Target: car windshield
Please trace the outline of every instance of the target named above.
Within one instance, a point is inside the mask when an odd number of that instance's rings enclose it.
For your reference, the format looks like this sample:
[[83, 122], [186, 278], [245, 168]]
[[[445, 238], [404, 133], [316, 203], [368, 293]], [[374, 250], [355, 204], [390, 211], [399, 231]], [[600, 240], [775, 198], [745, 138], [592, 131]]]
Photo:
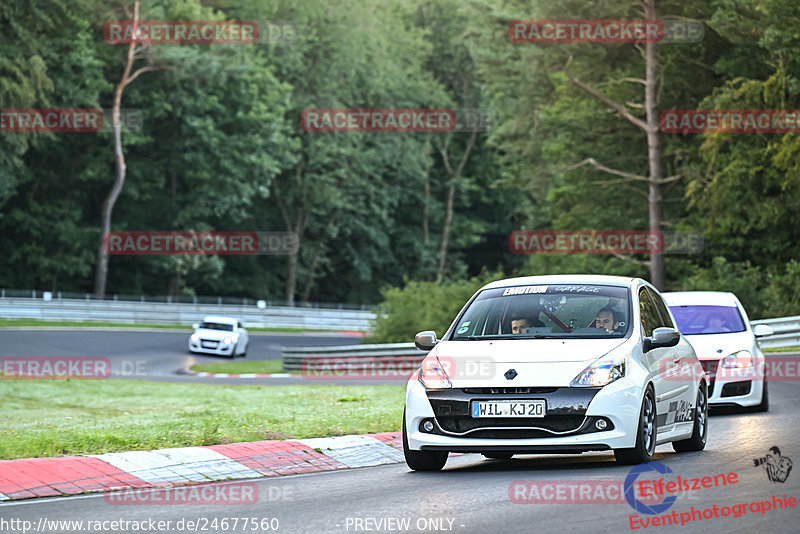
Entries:
[[563, 284], [559, 285], [529, 285], [483, 290], [469, 306], [459, 319], [451, 339], [457, 340], [567, 338], [597, 338], [624, 337], [629, 327], [630, 306], [628, 288], [619, 286]]
[[746, 330], [741, 316], [737, 308], [733, 306], [689, 305], [669, 307], [677, 322], [679, 330], [685, 335], [700, 334], [714, 334], [734, 332], [742, 332]]
[[227, 331], [233, 331], [234, 329], [232, 324], [225, 323], [205, 322], [200, 323], [200, 328], [207, 329]]

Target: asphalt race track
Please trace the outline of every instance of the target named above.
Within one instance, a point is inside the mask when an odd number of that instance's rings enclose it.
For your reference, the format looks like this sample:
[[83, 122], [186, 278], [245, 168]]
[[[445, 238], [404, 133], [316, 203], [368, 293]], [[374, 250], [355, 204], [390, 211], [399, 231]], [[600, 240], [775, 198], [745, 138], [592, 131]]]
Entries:
[[[301, 533], [392, 532], [525, 533], [642, 532], [731, 532], [800, 533], [800, 470], [783, 470], [780, 480], [771, 481], [764, 466], [756, 466], [754, 460], [765, 457], [771, 447], [779, 446], [785, 466], [800, 459], [800, 417], [796, 408], [800, 402], [800, 390], [796, 381], [779, 381], [770, 383], [771, 410], [767, 413], [713, 412], [709, 422], [709, 441], [704, 452], [676, 454], [668, 444], [657, 448], [656, 461], [671, 469], [671, 475], [641, 474], [641, 479], [665, 478], [665, 482], [737, 473], [734, 484], [679, 492], [676, 500], [669, 508], [654, 515], [636, 512], [626, 501], [606, 504], [571, 502], [569, 486], [604, 483], [623, 484], [632, 467], [616, 466], [611, 453], [545, 456], [519, 456], [509, 461], [487, 460], [476, 454], [452, 456], [444, 470], [438, 473], [414, 473], [401, 464], [260, 479], [246, 482], [257, 486], [258, 502], [248, 505], [214, 504], [174, 505], [149, 503], [120, 505], [107, 502], [101, 494], [13, 502], [0, 505], [0, 520], [6, 520], [4, 532], [22, 532], [13, 520], [29, 521], [36, 527], [43, 521], [171, 521], [170, 527], [158, 532], [270, 532]], [[687, 524], [641, 527], [644, 518], [663, 517], [674, 512], [678, 522], [685, 516]], [[274, 519], [256, 530], [232, 528], [234, 518]], [[513, 502], [531, 498], [530, 484], [535, 482], [545, 498], [545, 485], [550, 484], [550, 503]], [[796, 506], [760, 512], [768, 507], [749, 503], [782, 499], [795, 499]], [[43, 525], [47, 532], [88, 532], [87, 527]], [[104, 532], [141, 532], [141, 530], [105, 527]], [[769, 358], [798, 357], [783, 353]], [[707, 508], [710, 518], [699, 519]], [[631, 530], [631, 516], [638, 521]], [[188, 529], [187, 521], [196, 522]]]
[[336, 333], [299, 333], [295, 334], [251, 332], [247, 357], [232, 359], [226, 357], [189, 354], [187, 345], [191, 329], [181, 332], [82, 330], [2, 330], [0, 332], [0, 356], [61, 356], [108, 357], [111, 361], [113, 378], [142, 379], [160, 381], [241, 384], [302, 384], [310, 382], [302, 378], [205, 378], [183, 374], [183, 370], [195, 364], [235, 362], [278, 359], [282, 357], [281, 346], [358, 345], [360, 338]]

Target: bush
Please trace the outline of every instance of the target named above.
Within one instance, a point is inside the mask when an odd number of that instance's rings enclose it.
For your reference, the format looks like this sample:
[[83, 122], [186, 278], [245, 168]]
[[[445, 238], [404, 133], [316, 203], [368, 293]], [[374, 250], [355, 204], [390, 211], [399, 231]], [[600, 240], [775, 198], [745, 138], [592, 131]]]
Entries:
[[[389, 287], [382, 290], [384, 301], [374, 309], [376, 316], [371, 337], [363, 341], [369, 343], [411, 342], [418, 331], [433, 330], [441, 337], [468, 299], [482, 286], [491, 281], [504, 278], [504, 274], [483, 272], [478, 276], [466, 280], [426, 282], [405, 280], [405, 288]], [[703, 290], [732, 292], [741, 300], [751, 320], [758, 319], [800, 315], [800, 262], [792, 260], [781, 269], [777, 267], [764, 268], [753, 266], [748, 262], [739, 263], [729, 262], [723, 257], [715, 257], [710, 267], [694, 269], [694, 273], [672, 290], [698, 291]]]
[[406, 280], [404, 288], [390, 287], [382, 289], [384, 301], [375, 308], [376, 318], [373, 328], [373, 334], [366, 342], [378, 343], [411, 342], [417, 332], [425, 330], [435, 330], [438, 337], [443, 335], [465, 303], [480, 287], [491, 281], [504, 278], [502, 273], [494, 273], [482, 272], [479, 276], [464, 280], [427, 282]]
[[682, 284], [679, 290], [688, 290], [728, 291], [735, 294], [743, 304], [751, 320], [758, 319], [800, 315], [800, 263], [794, 260], [786, 264], [782, 270], [774, 265], [766, 268], [753, 266], [748, 262], [727, 262], [723, 257], [715, 257], [711, 267], [698, 270]]

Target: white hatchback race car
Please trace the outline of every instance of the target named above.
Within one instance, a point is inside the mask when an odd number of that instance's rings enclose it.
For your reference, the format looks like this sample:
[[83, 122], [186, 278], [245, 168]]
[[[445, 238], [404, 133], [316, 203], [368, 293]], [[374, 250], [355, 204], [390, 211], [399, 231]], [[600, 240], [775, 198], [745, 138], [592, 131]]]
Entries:
[[694, 291], [690, 292], [665, 292], [663, 296], [677, 322], [679, 329], [694, 347], [709, 381], [709, 402], [712, 407], [750, 407], [757, 411], [768, 411], [769, 405], [765, 358], [757, 343], [757, 338], [772, 335], [773, 331], [768, 325], [758, 325], [751, 327], [748, 317], [741, 303], [734, 294], [726, 292]]
[[194, 331], [190, 338], [188, 345], [190, 353], [200, 353], [227, 356], [233, 358], [237, 356], [246, 356], [249, 340], [248, 332], [236, 318], [219, 316], [206, 316], [201, 323], [194, 324]]
[[[445, 465], [449, 452], [475, 452], [490, 458], [505, 459], [515, 454], [566, 453], [613, 450], [618, 463], [639, 463], [651, 460], [656, 446], [671, 442], [675, 451], [696, 451], [704, 449], [707, 437], [707, 382], [692, 347], [675, 327], [674, 320], [657, 290], [645, 280], [610, 276], [571, 275], [527, 277], [496, 281], [483, 287], [470, 299], [439, 342], [434, 331], [419, 332], [414, 340], [418, 348], [431, 351], [408, 382], [402, 434], [405, 459], [411, 470], [436, 471]], [[668, 371], [677, 366], [692, 370], [670, 378]]]

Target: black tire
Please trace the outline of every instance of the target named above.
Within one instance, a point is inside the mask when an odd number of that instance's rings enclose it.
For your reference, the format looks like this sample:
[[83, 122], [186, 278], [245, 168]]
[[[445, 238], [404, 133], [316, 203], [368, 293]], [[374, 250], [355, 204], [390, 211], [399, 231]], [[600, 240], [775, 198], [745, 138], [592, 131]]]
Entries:
[[652, 386], [648, 385], [640, 409], [637, 435], [635, 447], [628, 449], [615, 449], [614, 451], [616, 462], [625, 465], [638, 464], [651, 461], [654, 453], [657, 436], [657, 410], [654, 392]]
[[402, 433], [403, 443], [403, 451], [406, 463], [410, 469], [417, 471], [438, 471], [442, 469], [446, 463], [448, 456], [448, 452], [444, 451], [425, 451], [423, 450], [417, 451], [409, 449], [406, 429], [405, 416], [405, 409], [403, 415]]
[[763, 384], [762, 397], [761, 401], [755, 408], [755, 412], [769, 412], [768, 383], [765, 376], [763, 380]]
[[248, 343], [245, 345], [244, 350], [240, 356], [241, 357], [246, 357], [248, 348], [249, 346], [249, 340]]
[[705, 384], [701, 384], [698, 394], [696, 406], [692, 436], [687, 439], [673, 442], [672, 447], [677, 452], [683, 452], [700, 451], [704, 449], [707, 441], [708, 423], [708, 402], [707, 391]]
[[482, 453], [482, 455], [488, 459], [507, 460], [512, 458], [513, 457], [513, 453], [503, 453], [497, 452], [499, 453]]

